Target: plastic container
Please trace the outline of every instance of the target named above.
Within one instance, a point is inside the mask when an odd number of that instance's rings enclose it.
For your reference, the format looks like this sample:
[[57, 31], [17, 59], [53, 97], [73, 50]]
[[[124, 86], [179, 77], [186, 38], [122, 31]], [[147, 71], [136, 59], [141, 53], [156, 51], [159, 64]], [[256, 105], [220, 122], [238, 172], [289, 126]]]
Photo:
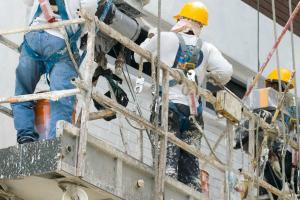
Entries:
[[209, 174], [208, 172], [204, 170], [200, 170], [200, 185], [201, 191], [205, 196], [209, 198]]
[[34, 111], [35, 113], [35, 128], [37, 133], [39, 133], [40, 137], [40, 139], [48, 139], [48, 137], [50, 129], [50, 120], [51, 116], [50, 111], [50, 101], [48, 100], [37, 100], [36, 103]]
[[[37, 100], [36, 103], [34, 110], [35, 116], [35, 128], [36, 132], [40, 135], [40, 140], [47, 139], [49, 139], [50, 125], [51, 114], [50, 109], [50, 101], [48, 100], [42, 99], [44, 100]], [[75, 120], [76, 112], [75, 107], [76, 109], [76, 102], [74, 106], [74, 111], [72, 115], [72, 123], [75, 124]]]

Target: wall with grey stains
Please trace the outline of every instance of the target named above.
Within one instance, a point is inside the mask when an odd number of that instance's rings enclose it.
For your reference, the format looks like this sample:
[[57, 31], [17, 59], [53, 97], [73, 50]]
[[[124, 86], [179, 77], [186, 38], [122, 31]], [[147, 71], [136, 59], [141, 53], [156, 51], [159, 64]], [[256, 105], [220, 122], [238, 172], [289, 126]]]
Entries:
[[[244, 82], [246, 82], [257, 68], [256, 37], [256, 11], [239, 0], [229, 0], [225, 1], [217, 0], [203, 0], [210, 12], [210, 19], [209, 26], [204, 29], [203, 38], [212, 43], [221, 50], [234, 65], [234, 77]], [[120, 118], [109, 122], [102, 120], [94, 121], [89, 123], [89, 129], [90, 133], [106, 141], [124, 152], [126, 142], [128, 145], [128, 153], [137, 159], [141, 159], [150, 166], [152, 162], [150, 144], [146, 134], [132, 128], [124, 118], [120, 116]], [[13, 95], [14, 89], [15, 70], [18, 62], [18, 54], [0, 44], [0, 96], [6, 96]], [[0, 30], [16, 28], [25, 25], [26, 8], [20, 0], [14, 0], [6, 1], [2, 0], [0, 3]], [[224, 120], [217, 118], [213, 112], [210, 111], [205, 113], [205, 127], [206, 133], [212, 143], [216, 141], [219, 135], [223, 132], [225, 124]], [[273, 43], [272, 21], [262, 15], [261, 18], [261, 62], [265, 58]], [[8, 119], [6, 116], [0, 115], [0, 147], [3, 148], [15, 144], [15, 131], [13, 127], [12, 119]], [[187, 0], [169, 0], [163, 2], [163, 9], [162, 11], [164, 30], [167, 30], [174, 22], [172, 18], [183, 4]], [[210, 193], [212, 199], [222, 199], [221, 193], [224, 175], [208, 165], [205, 169], [209, 171], [210, 175]], [[280, 65], [286, 67], [290, 68], [292, 63], [289, 36], [287, 35], [280, 46]], [[150, 82], [146, 83], [143, 93], [138, 98], [142, 108], [145, 118], [149, 117], [149, 109], [151, 102], [151, 88]], [[157, 7], [156, 1], [151, 1], [144, 11], [150, 24], [156, 20], [155, 16]], [[235, 163], [235, 168], [243, 167], [248, 169], [247, 156], [242, 156], [241, 152], [236, 151], [234, 159]], [[223, 140], [216, 151], [218, 156], [224, 161], [226, 160], [225, 149], [226, 144]], [[104, 91], [108, 88], [104, 79], [98, 83], [97, 89]], [[21, 43], [22, 34], [9, 36], [10, 39], [19, 44]], [[295, 37], [296, 55], [300, 53], [300, 39]], [[131, 101], [128, 108], [135, 112], [135, 104], [129, 94]], [[274, 57], [264, 75], [276, 64]], [[209, 153], [206, 143], [202, 142], [203, 146], [201, 148], [204, 152]], [[136, 72], [131, 71], [133, 85], [135, 82], [135, 76]], [[129, 95], [128, 86], [124, 82], [123, 86]], [[278, 32], [283, 28], [278, 25]], [[125, 140], [122, 141], [121, 131]], [[142, 144], [140, 138], [144, 138]], [[300, 59], [296, 58], [297, 64]], [[138, 126], [133, 121], [133, 125]], [[300, 72], [297, 73], [299, 78]]]

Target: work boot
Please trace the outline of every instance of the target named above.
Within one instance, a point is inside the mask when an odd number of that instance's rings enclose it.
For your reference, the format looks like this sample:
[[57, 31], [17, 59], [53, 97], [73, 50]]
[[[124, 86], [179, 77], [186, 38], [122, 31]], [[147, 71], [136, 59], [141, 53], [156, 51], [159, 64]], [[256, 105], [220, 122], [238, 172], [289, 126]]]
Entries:
[[23, 144], [33, 142], [37, 141], [36, 140], [34, 137], [28, 136], [21, 136], [23, 137], [19, 137], [17, 141], [19, 144]]

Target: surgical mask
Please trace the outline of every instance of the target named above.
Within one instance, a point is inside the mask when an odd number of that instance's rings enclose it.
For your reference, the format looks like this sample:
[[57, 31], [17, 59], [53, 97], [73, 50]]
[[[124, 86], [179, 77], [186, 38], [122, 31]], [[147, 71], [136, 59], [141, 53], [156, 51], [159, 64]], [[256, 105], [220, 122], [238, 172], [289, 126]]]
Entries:
[[171, 31], [176, 33], [180, 32], [187, 33], [191, 31], [197, 36], [200, 36], [203, 26], [199, 23], [192, 20], [186, 19], [187, 18], [182, 18], [172, 27]]

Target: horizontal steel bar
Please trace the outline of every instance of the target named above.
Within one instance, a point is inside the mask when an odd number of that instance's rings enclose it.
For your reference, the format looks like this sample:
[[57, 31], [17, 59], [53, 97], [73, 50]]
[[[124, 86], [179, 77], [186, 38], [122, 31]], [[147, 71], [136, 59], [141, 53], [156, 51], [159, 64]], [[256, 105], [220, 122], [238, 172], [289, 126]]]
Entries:
[[57, 22], [44, 24], [42, 25], [37, 25], [28, 27], [18, 28], [10, 30], [0, 30], [0, 35], [6, 35], [20, 33], [33, 31], [38, 30], [43, 30], [57, 28], [66, 26], [76, 24], [81, 24], [86, 22], [86, 20], [82, 18], [77, 18], [79, 19], [68, 20]]
[[43, 99], [47, 99], [55, 101], [59, 100], [61, 98], [69, 96], [73, 96], [80, 93], [80, 89], [72, 89], [68, 90], [64, 90], [48, 92], [33, 94], [23, 95], [8, 97], [4, 97], [0, 98], [0, 104], [9, 103], [16, 103], [20, 102], [33, 101]]
[[[201, 151], [177, 138], [174, 134], [168, 132], [164, 132], [161, 128], [155, 126], [145, 119], [128, 110], [116, 102], [109, 98], [96, 91], [93, 91], [92, 96], [97, 102], [103, 105], [108, 107], [112, 110], [120, 113], [137, 122], [159, 134], [167, 136], [169, 141], [200, 159], [204, 160], [223, 172], [227, 171], [228, 167], [223, 165], [217, 161], [209, 156], [201, 152]], [[289, 199], [289, 196], [285, 194], [279, 190], [263, 180], [247, 172], [243, 172], [246, 178], [256, 183], [256, 185], [260, 186], [268, 190], [284, 199]], [[237, 170], [232, 171], [236, 174], [240, 174]]]

